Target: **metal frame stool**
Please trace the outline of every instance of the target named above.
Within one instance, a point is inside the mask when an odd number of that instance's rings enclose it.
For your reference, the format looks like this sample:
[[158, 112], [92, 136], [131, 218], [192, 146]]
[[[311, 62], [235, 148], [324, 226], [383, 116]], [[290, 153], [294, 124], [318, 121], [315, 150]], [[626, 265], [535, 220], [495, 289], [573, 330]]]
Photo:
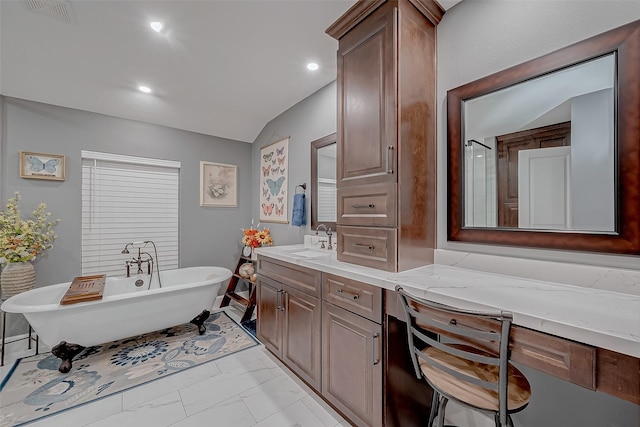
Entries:
[[[0, 362], [0, 366], [4, 366], [5, 346], [11, 343], [27, 339], [28, 341], [28, 350], [31, 350], [32, 346], [32, 341], [36, 342], [35, 343], [35, 355], [39, 354], [39, 340], [37, 335], [33, 336], [33, 329], [29, 323], [28, 337], [17, 338], [10, 341], [6, 341], [6, 327], [7, 313], [2, 309], [2, 332], [1, 345]], [[0, 304], [5, 301], [4, 300], [0, 300]]]
[[411, 357], [417, 378], [423, 378], [434, 390], [432, 405], [428, 426], [443, 427], [447, 401], [452, 400], [470, 409], [492, 414], [497, 427], [513, 427], [510, 414], [520, 411], [526, 407], [531, 395], [531, 388], [525, 376], [509, 362], [509, 338], [512, 316], [510, 312], [481, 312], [464, 310], [431, 301], [410, 294], [398, 285], [396, 289], [406, 315], [408, 340]]

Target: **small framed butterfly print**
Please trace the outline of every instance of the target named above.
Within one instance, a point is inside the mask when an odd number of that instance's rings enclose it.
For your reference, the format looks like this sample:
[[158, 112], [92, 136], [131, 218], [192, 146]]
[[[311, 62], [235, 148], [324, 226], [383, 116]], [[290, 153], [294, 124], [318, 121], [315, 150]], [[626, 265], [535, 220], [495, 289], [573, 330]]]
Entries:
[[287, 212], [288, 180], [287, 171], [288, 147], [289, 137], [260, 148], [260, 222], [265, 222], [288, 223]]
[[20, 154], [20, 178], [37, 179], [65, 181], [65, 155], [60, 155], [21, 151]]

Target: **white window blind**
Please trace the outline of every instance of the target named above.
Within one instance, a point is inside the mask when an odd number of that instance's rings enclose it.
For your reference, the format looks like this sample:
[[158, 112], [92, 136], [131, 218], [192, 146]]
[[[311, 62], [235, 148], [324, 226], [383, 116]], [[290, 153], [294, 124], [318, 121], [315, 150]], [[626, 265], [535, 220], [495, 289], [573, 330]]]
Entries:
[[337, 196], [336, 179], [320, 178], [318, 180], [318, 221], [336, 222], [337, 218]]
[[[130, 249], [130, 255], [121, 254], [126, 243], [150, 240], [155, 243], [158, 251], [158, 263], [161, 270], [179, 268], [179, 162], [118, 155], [86, 151], [82, 151], [82, 275], [103, 274], [119, 276], [126, 274], [125, 261], [133, 256], [137, 256], [137, 251]], [[153, 247], [149, 245], [143, 250], [153, 255]]]

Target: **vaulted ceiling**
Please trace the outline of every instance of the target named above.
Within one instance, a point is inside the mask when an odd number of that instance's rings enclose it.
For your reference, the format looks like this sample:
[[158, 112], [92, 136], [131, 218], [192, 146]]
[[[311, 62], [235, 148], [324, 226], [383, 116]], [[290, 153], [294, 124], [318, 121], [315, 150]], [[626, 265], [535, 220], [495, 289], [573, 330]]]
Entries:
[[[90, 0], [74, 1], [40, 0], [0, 1], [0, 94], [177, 128], [252, 143], [260, 131], [271, 119], [335, 79], [337, 42], [323, 31], [354, 4], [355, 0], [223, 1]], [[148, 24], [155, 21], [164, 22], [164, 28], [156, 33]], [[307, 62], [317, 62], [319, 69], [312, 72], [306, 68]], [[140, 85], [148, 86], [153, 91], [149, 94], [138, 91]], [[454, 0], [442, 3], [445, 8], [458, 2]]]

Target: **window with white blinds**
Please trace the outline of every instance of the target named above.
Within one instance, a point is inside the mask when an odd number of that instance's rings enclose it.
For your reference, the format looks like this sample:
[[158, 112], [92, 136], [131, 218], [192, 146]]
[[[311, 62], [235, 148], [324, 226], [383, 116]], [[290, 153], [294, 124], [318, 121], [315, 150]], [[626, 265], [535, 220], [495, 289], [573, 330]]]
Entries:
[[336, 179], [318, 178], [318, 193], [317, 197], [318, 203], [318, 221], [336, 222], [337, 218], [337, 198]]
[[[125, 261], [133, 256], [137, 256], [137, 251], [130, 249], [130, 255], [121, 253], [126, 244], [130, 242], [154, 241], [158, 251], [158, 265], [162, 270], [179, 268], [179, 162], [84, 151], [82, 151], [82, 275], [96, 274], [121, 275], [126, 274]], [[151, 245], [143, 250], [154, 255]]]

